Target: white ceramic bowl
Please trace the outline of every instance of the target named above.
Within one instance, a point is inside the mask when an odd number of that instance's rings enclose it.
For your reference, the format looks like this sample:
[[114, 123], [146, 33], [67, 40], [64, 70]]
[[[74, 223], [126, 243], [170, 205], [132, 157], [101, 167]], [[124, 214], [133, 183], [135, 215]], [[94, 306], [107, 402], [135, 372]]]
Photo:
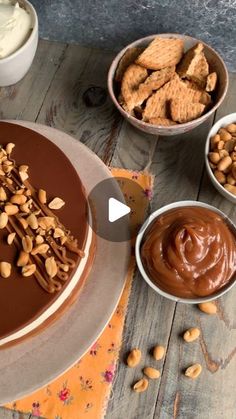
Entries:
[[36, 12], [34, 8], [31, 3], [27, 0], [19, 0], [20, 6], [26, 9], [30, 14], [32, 21], [32, 30], [29, 36], [24, 44], [15, 52], [7, 57], [0, 60], [0, 87], [10, 86], [16, 83], [22, 79], [28, 71], [32, 63], [37, 48], [38, 40], [38, 20]]
[[210, 150], [210, 141], [211, 137], [215, 135], [219, 130], [219, 129], [228, 125], [232, 123], [236, 123], [236, 113], [232, 113], [223, 117], [214, 124], [209, 133], [206, 141], [205, 150], [205, 162], [208, 175], [214, 186], [223, 197], [229, 200], [233, 203], [235, 204], [236, 202], [236, 196], [229, 192], [219, 183], [215, 177], [209, 164], [208, 155], [208, 154]]
[[145, 222], [141, 228], [136, 239], [135, 250], [136, 261], [140, 272], [142, 276], [149, 286], [155, 290], [160, 295], [169, 299], [173, 301], [178, 302], [193, 304], [198, 304], [203, 302], [215, 300], [223, 295], [231, 289], [235, 285], [236, 281], [236, 274], [232, 281], [227, 285], [215, 293], [210, 296], [190, 299], [188, 298], [181, 298], [168, 293], [164, 291], [155, 284], [148, 275], [144, 268], [141, 257], [141, 247], [144, 234], [146, 230], [153, 221], [162, 214], [168, 211], [176, 208], [189, 206], [194, 207], [200, 207], [204, 208], [209, 209], [221, 215], [222, 218], [226, 220], [232, 231], [236, 235], [236, 227], [232, 221], [221, 211], [213, 206], [197, 201], [187, 200], [173, 203], [165, 206], [153, 212]]

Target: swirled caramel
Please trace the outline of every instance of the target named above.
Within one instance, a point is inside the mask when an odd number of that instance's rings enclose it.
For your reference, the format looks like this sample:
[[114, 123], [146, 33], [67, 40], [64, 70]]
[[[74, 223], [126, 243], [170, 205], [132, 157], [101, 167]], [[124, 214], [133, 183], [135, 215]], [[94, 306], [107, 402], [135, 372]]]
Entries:
[[209, 296], [225, 286], [232, 278], [236, 270], [236, 239], [230, 228], [221, 216], [212, 210], [200, 207], [180, 207], [169, 211], [159, 217], [151, 224], [144, 237], [141, 251], [141, 255], [144, 267], [150, 278], [164, 291], [179, 297], [189, 298]]

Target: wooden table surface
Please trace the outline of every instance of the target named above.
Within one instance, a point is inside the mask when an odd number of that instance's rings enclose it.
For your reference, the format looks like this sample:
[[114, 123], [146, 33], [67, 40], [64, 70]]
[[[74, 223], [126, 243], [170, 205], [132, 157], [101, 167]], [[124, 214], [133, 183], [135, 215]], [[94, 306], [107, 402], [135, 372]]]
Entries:
[[[106, 164], [129, 169], [142, 170], [147, 169], [156, 176], [152, 210], [172, 202], [186, 199], [199, 200], [212, 204], [225, 212], [236, 222], [236, 216], [234, 205], [222, 198], [210, 184], [204, 169], [204, 147], [206, 136], [213, 122], [226, 114], [236, 111], [236, 74], [231, 74], [229, 91], [223, 104], [213, 117], [200, 127], [187, 134], [175, 137], [156, 137], [140, 133], [125, 121], [115, 109], [107, 95], [106, 86], [107, 71], [114, 55], [113, 53], [90, 49], [75, 45], [40, 41], [36, 56], [30, 71], [24, 79], [15, 86], [0, 89], [0, 119], [17, 119], [34, 121], [55, 127], [72, 135], [92, 149]], [[218, 314], [214, 316], [203, 315], [195, 306], [176, 304], [158, 296], [141, 278], [136, 271], [126, 320], [119, 366], [107, 412], [106, 419], [149, 419], [153, 418], [168, 419], [231, 419], [236, 418], [236, 287], [218, 302]], [[162, 378], [150, 384], [148, 391], [142, 394], [136, 394], [130, 389], [131, 384], [140, 377], [140, 369], [128, 369], [123, 362], [128, 351], [133, 347], [139, 347], [143, 352], [142, 366], [154, 364], [149, 350], [158, 342], [167, 348], [167, 354], [164, 361], [159, 363]], [[184, 344], [180, 334], [186, 329], [195, 325], [201, 329], [201, 338], [193, 344]], [[195, 362], [200, 362], [204, 370], [198, 380], [192, 381], [183, 376], [183, 369]], [[0, 408], [0, 418], [26, 419], [32, 417]]]

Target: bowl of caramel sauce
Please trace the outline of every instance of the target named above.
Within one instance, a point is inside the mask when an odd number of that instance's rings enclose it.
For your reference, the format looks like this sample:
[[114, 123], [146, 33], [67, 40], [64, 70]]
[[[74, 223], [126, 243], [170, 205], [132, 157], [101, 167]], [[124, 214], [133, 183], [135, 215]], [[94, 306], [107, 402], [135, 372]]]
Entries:
[[236, 281], [236, 227], [230, 219], [220, 210], [210, 205], [195, 201], [182, 201], [165, 206], [151, 214], [142, 227], [136, 239], [135, 251], [138, 267], [144, 279], [155, 291], [163, 296], [175, 301], [194, 304], [215, 299], [221, 296], [232, 288]]

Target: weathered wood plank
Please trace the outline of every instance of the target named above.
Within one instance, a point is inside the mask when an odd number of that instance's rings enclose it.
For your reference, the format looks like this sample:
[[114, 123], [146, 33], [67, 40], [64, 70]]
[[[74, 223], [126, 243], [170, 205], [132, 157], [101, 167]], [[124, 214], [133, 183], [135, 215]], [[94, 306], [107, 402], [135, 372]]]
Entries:
[[154, 155], [158, 139], [158, 137], [142, 132], [136, 129], [130, 124], [126, 121], [124, 121], [118, 137], [117, 143], [112, 160], [112, 166], [125, 168], [131, 170], [148, 170], [152, 162], [153, 155]]
[[[235, 401], [236, 351], [236, 308], [235, 304], [236, 288], [218, 300], [218, 316], [208, 316], [203, 314], [195, 307], [178, 304], [176, 309], [168, 351], [155, 413], [155, 417], [163, 419], [168, 417], [181, 418], [207, 419], [236, 418]], [[225, 212], [236, 222], [235, 206], [223, 198], [212, 186], [208, 177], [204, 175], [199, 194], [199, 200], [212, 204]], [[216, 114], [216, 119], [234, 111], [236, 104], [235, 88], [236, 84], [236, 75], [231, 77], [229, 93], [222, 107]], [[194, 362], [200, 362], [203, 367], [203, 374], [195, 381], [191, 381], [182, 375], [182, 370]], [[186, 328], [198, 326], [201, 331], [201, 337], [198, 341], [191, 344], [184, 344], [180, 336]]]
[[23, 119], [33, 121], [35, 120], [41, 107], [47, 91], [60, 63], [63, 58], [64, 52], [66, 48], [66, 44], [51, 43], [47, 41], [40, 41], [34, 61], [30, 70], [22, 81], [13, 86], [4, 88], [0, 88], [0, 119]]
[[216, 119], [219, 119], [227, 114], [236, 112], [236, 80], [235, 73], [230, 73], [229, 76], [229, 88], [225, 99], [222, 105], [217, 111], [217, 115]]
[[106, 85], [107, 72], [113, 56], [112, 53], [97, 50], [93, 50], [76, 45], [70, 45], [67, 50], [62, 64], [51, 85], [39, 115], [37, 121], [57, 128], [65, 131], [73, 135], [89, 147], [107, 163], [109, 163], [114, 150], [119, 132], [123, 121], [118, 112], [116, 112], [108, 96]]
[[33, 419], [36, 417], [30, 414], [25, 414], [15, 411], [14, 411], [0, 407], [0, 418], [3, 419]]
[[[125, 417], [129, 419], [148, 419], [153, 417], [161, 380], [151, 382], [148, 391], [140, 395], [135, 393], [130, 389], [133, 382], [142, 376], [142, 368], [148, 365], [157, 366], [162, 370], [163, 363], [154, 361], [150, 355], [150, 349], [159, 342], [167, 348], [175, 310], [175, 304], [164, 299], [159, 296], [147, 286], [138, 273], [136, 273], [133, 285], [123, 338], [123, 343], [117, 375], [113, 390], [113, 397], [110, 401], [106, 419], [119, 419]], [[206, 135], [212, 123], [212, 118], [199, 128], [183, 136], [163, 138], [159, 138], [150, 169], [155, 176], [154, 197], [152, 203], [152, 211], [166, 204], [183, 199], [197, 199], [204, 162], [203, 153]], [[123, 140], [123, 149], [119, 150], [120, 161], [131, 162], [133, 168], [141, 169], [139, 159], [145, 164], [145, 160], [140, 152], [138, 140], [136, 150], [135, 148], [136, 132], [132, 134], [134, 143], [131, 149], [132, 156], [126, 156], [130, 149], [125, 147], [125, 140]], [[134, 369], [129, 369], [123, 362], [127, 353], [131, 348], [137, 346], [142, 350], [143, 356], [141, 365]], [[116, 151], [113, 159], [117, 158]], [[137, 160], [137, 165], [135, 168], [135, 160]]]

